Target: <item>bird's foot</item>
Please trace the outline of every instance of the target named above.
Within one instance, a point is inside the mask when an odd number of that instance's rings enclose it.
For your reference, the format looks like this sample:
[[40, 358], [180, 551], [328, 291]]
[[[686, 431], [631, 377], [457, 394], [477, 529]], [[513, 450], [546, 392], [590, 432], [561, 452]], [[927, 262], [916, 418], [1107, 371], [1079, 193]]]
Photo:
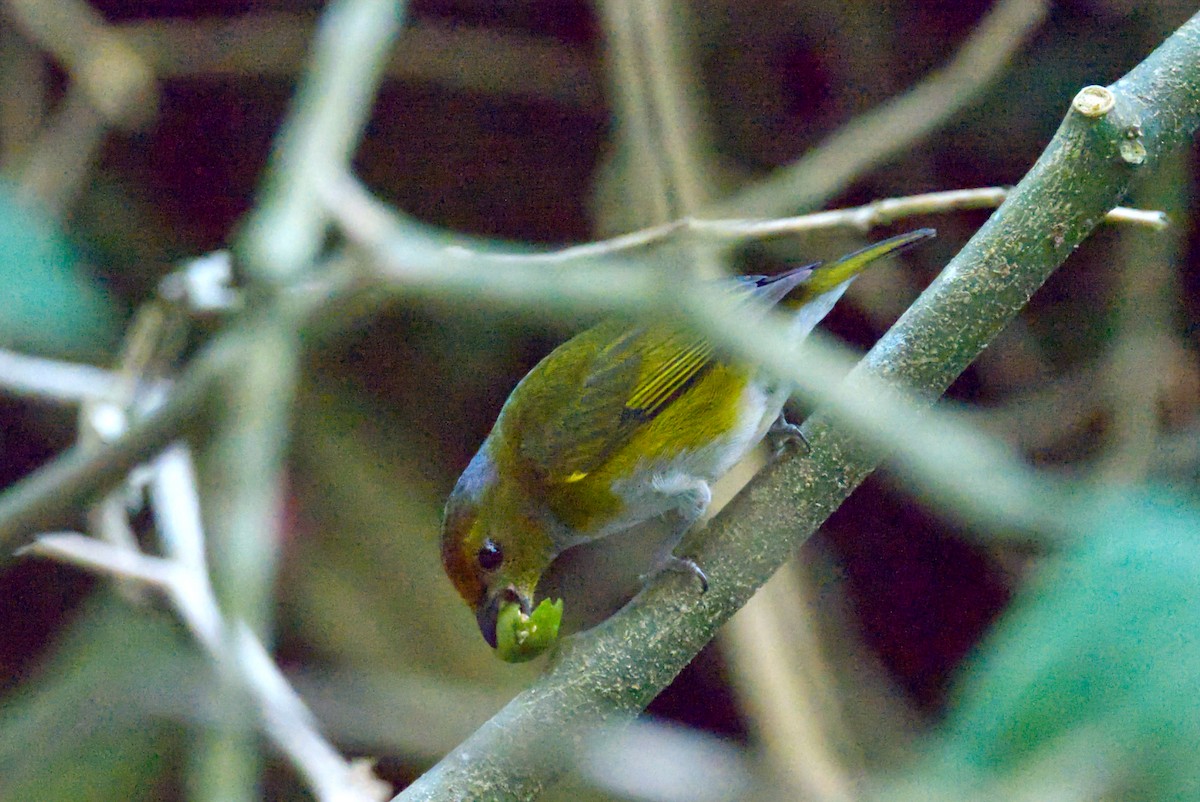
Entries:
[[671, 554], [658, 566], [656, 571], [642, 576], [643, 584], [657, 574], [667, 571], [686, 574], [693, 576], [699, 581], [701, 588], [701, 594], [707, 593], [709, 586], [708, 577], [701, 567], [692, 559]]
[[811, 447], [800, 426], [787, 420], [786, 416], [782, 411], [768, 430], [766, 437], [774, 457], [778, 458], [792, 445], [802, 445], [806, 454], [811, 451]]

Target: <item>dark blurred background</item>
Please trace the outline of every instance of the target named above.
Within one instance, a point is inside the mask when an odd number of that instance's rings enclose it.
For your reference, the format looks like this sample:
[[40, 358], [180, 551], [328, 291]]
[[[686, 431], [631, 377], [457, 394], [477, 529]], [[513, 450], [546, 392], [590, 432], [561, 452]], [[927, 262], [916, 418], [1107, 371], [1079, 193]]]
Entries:
[[[513, 384], [572, 328], [486, 310], [397, 304], [386, 314], [311, 345], [296, 419], [277, 636], [282, 663], [314, 680], [315, 706], [334, 720], [345, 671], [488, 689], [463, 720], [479, 720], [532, 676], [493, 661], [439, 571], [436, 539], [441, 500], [482, 439]], [[227, 246], [254, 202], [273, 137], [288, 108], [320, 4], [311, 2], [94, 2], [90, 4], [153, 68], [158, 99], [136, 120], [104, 128], [75, 180], [38, 185], [27, 168], [70, 94], [68, 73], [0, 9], [5, 127], [6, 205], [50, 196], [34, 215], [57, 232], [83, 290], [38, 313], [70, 316], [86, 303], [96, 319], [32, 350], [107, 364], [127, 318], [179, 260]], [[422, 222], [489, 238], [556, 246], [628, 230], [623, 188], [640, 180], [620, 151], [605, 29], [592, 4], [570, 0], [417, 0], [355, 161], [356, 172], [375, 193]], [[1105, 225], [1049, 280], [1022, 318], [949, 393], [979, 412], [980, 423], [1055, 472], [1145, 476], [1193, 487], [1197, 472], [1197, 321], [1199, 280], [1192, 227], [1194, 159], [1189, 155], [1130, 202], [1169, 211], [1174, 227], [1162, 236]], [[1009, 599], [1038, 549], [980, 547], [909, 495], [886, 471], [857, 491], [804, 550], [800, 573], [846, 727], [880, 761], [895, 752], [889, 733], [912, 733], [939, 715], [955, 670]], [[988, 2], [697, 0], [678, 17], [704, 117], [706, 178], [718, 197], [793, 161], [849, 120], [904, 91], [950, 57], [992, 6]], [[1048, 18], [989, 88], [934, 133], [842, 190], [828, 208], [929, 191], [1016, 183], [1050, 139], [1078, 87], [1117, 80], [1195, 10], [1185, 3], [1079, 0], [1051, 4]], [[106, 608], [95, 596], [103, 583], [50, 563], [6, 560], [0, 570], [0, 689], [27, 707], [63, 677], [50, 656]], [[975, 210], [904, 221], [870, 236], [935, 225], [939, 239], [861, 281], [826, 326], [857, 347], [866, 349], [988, 216]], [[651, 706], [650, 713], [752, 745], [757, 727], [737, 688], [747, 679], [718, 640]], [[0, 395], [0, 483], [10, 484], [74, 441], [75, 411]], [[1132, 319], [1155, 323], [1139, 360], [1153, 360], [1152, 429], [1130, 432], [1121, 394], [1122, 338]], [[175, 795], [183, 757], [169, 732], [131, 788], [147, 799]], [[379, 772], [397, 784], [414, 777], [463, 731], [388, 752]], [[737, 269], [767, 273], [787, 265], [790, 252], [751, 246], [736, 254]], [[822, 235], [792, 245], [806, 259], [832, 258], [856, 243], [843, 235]], [[345, 749], [378, 756], [382, 737], [333, 725], [332, 734]], [[273, 795], [295, 794], [294, 781], [283, 768], [269, 775]], [[433, 690], [411, 693], [441, 705]]]

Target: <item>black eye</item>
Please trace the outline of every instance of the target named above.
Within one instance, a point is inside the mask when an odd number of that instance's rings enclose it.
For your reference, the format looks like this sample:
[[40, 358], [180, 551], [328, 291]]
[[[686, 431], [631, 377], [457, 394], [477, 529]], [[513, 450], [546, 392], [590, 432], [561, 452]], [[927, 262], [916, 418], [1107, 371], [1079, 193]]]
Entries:
[[477, 554], [477, 561], [481, 568], [487, 571], [495, 570], [503, 563], [503, 552], [500, 546], [491, 539], [486, 539]]

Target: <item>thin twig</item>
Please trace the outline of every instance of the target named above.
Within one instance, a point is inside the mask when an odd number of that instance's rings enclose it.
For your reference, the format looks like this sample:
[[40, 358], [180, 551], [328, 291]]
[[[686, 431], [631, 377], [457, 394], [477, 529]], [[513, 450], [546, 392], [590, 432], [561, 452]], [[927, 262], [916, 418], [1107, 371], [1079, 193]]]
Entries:
[[[441, 245], [446, 255], [457, 259], [479, 257], [501, 264], [566, 264], [631, 253], [689, 236], [735, 243], [840, 228], [866, 232], [911, 216], [998, 207], [1012, 190], [1000, 186], [946, 191], [879, 200], [860, 206], [768, 220], [738, 219], [715, 219], [687, 217], [603, 240], [547, 251], [510, 253], [457, 245]], [[321, 197], [344, 232], [352, 241], [374, 249], [382, 239], [391, 238], [398, 246], [405, 240], [412, 240], [402, 232], [405, 227], [397, 216], [370, 195], [356, 178], [345, 174], [321, 184]], [[1105, 222], [1137, 225], [1160, 231], [1170, 224], [1165, 212], [1117, 207], [1106, 214]]]
[[312, 716], [271, 659], [264, 646], [242, 618], [230, 626], [210, 582], [205, 552], [205, 539], [200, 513], [200, 501], [196, 491], [196, 475], [187, 449], [178, 444], [167, 450], [156, 462], [157, 471], [151, 495], [159, 531], [176, 572], [169, 593], [178, 611], [219, 669], [233, 669], [235, 676], [225, 677], [248, 691], [256, 701], [261, 727], [282, 754], [288, 757], [321, 800], [365, 800], [354, 778], [358, 774], [317, 731]]
[[252, 277], [268, 283], [279, 283], [310, 267], [321, 249], [326, 234], [328, 215], [318, 197], [319, 185], [347, 168], [371, 109], [371, 100], [381, 79], [406, 9], [404, 0], [342, 0], [327, 7], [320, 24], [312, 62], [293, 103], [293, 110], [276, 139], [263, 199], [252, 214], [237, 249]]
[[[190, 449], [183, 442], [170, 445], [155, 461], [149, 488], [149, 497], [164, 554], [186, 571], [201, 576], [209, 576], [199, 502], [194, 489], [197, 483]], [[200, 627], [207, 631], [210, 627]]]
[[701, 73], [694, 63], [696, 55], [685, 3], [675, 0], [639, 0], [634, 4], [636, 28], [640, 28], [639, 50], [645, 69], [642, 80], [646, 83], [655, 127], [656, 148], [650, 157], [666, 161], [669, 187], [679, 214], [694, 215], [709, 200], [713, 189], [709, 183], [705, 155], [715, 151], [705, 134], [703, 123], [706, 110], [702, 90], [697, 78]]
[[[440, 299], [453, 294], [465, 299], [482, 299], [567, 315], [575, 313], [649, 312], [668, 302], [656, 277], [635, 265], [610, 262], [588, 264], [589, 260], [630, 252], [670, 237], [690, 225], [685, 220], [617, 238], [542, 254], [510, 254], [483, 253], [462, 247], [447, 247], [440, 242], [423, 245], [388, 209], [370, 197], [349, 177], [335, 183], [324, 185], [323, 197], [353, 240], [371, 251], [379, 279], [408, 295], [426, 294]], [[209, 382], [218, 369], [215, 362], [234, 358], [227, 348], [196, 363], [194, 373], [205, 373], [186, 382], [180, 393], [173, 393], [167, 409], [153, 413], [110, 449], [86, 459], [78, 453], [52, 463], [0, 498], [0, 542], [10, 541], [25, 532], [54, 525], [54, 517], [70, 508], [70, 500], [89, 497], [99, 482], [116, 482], [112, 471], [144, 460], [178, 435], [180, 426], [200, 411], [185, 408], [199, 397], [198, 383]], [[759, 230], [756, 224], [732, 231], [750, 237], [778, 233], [771, 225]], [[546, 272], [547, 263], [574, 263], [570, 270]], [[809, 216], [794, 219], [793, 225], [801, 224]], [[858, 212], [847, 210], [850, 218]], [[703, 221], [702, 229], [713, 221]]]
[[[713, 193], [703, 155], [714, 151], [704, 135], [702, 123], [704, 108], [702, 92], [694, 78], [688, 26], [681, 3], [656, 0], [607, 0], [599, 5], [611, 52], [610, 84], [622, 111], [616, 115], [618, 145], [600, 191], [609, 201], [601, 205], [601, 228], [624, 230], [697, 214]], [[679, 279], [687, 275], [712, 278], [728, 272], [716, 250], [700, 239], [684, 243], [691, 257], [676, 264]]]
[[111, 372], [94, 366], [28, 355], [5, 349], [0, 349], [0, 392], [60, 404], [78, 404], [87, 400], [104, 397], [110, 394], [117, 380]]
[[623, 173], [640, 177], [634, 186], [624, 188], [624, 192], [652, 199], [655, 213], [641, 215], [642, 223], [655, 223], [696, 213], [709, 197], [702, 154], [709, 151], [701, 130], [701, 91], [691, 76], [695, 75], [681, 22], [683, 13], [678, 3], [640, 0], [607, 0], [599, 5], [606, 28], [606, 39], [612, 51], [611, 89], [621, 105], [617, 135], [625, 141], [629, 164]]
[[[908, 217], [974, 209], [997, 208], [1007, 197], [1011, 190], [1002, 186], [943, 191], [879, 200], [862, 206], [818, 212], [799, 216], [762, 220], [742, 220], [690, 219], [677, 223], [677, 228], [702, 235], [739, 241], [815, 231], [843, 228], [864, 232]], [[1111, 223], [1125, 223], [1158, 231], [1170, 225], [1167, 215], [1161, 211], [1116, 207], [1107, 213], [1105, 221]]]
[[16, 551], [18, 556], [31, 556], [52, 559], [108, 576], [140, 582], [157, 589], [165, 590], [172, 580], [168, 577], [172, 567], [163, 560], [145, 555], [137, 551], [118, 547], [100, 540], [75, 532], [56, 532], [42, 535]]
[[219, 341], [192, 367], [186, 379], [179, 381], [162, 405], [131, 424], [128, 430], [113, 442], [94, 448], [77, 445], [8, 489], [0, 497], [0, 546], [13, 547], [18, 539], [36, 531], [49, 529], [62, 524], [65, 517], [89, 503], [104, 491], [116, 486], [132, 468], [152, 457], [173, 440], [178, 439], [203, 412], [213, 381], [236, 356]]
[[628, 162], [627, 174], [639, 176], [639, 180], [623, 190], [624, 200], [632, 200], [638, 222], [661, 223], [679, 215], [677, 200], [671, 196], [667, 171], [660, 158], [649, 89], [646, 79], [647, 64], [643, 63], [644, 49], [638, 46], [643, 34], [633, 11], [633, 0], [606, 0], [598, 5], [606, 33], [605, 40], [610, 52], [609, 82], [611, 92], [617, 105], [615, 118], [620, 121], [615, 132], [618, 157]]
[[209, 581], [195, 472], [187, 448], [178, 443], [168, 448], [155, 462], [150, 487], [153, 512], [167, 557], [159, 558], [76, 534], [45, 535], [19, 552], [63, 561], [128, 582], [136, 582], [158, 589], [167, 596], [195, 638], [219, 669], [233, 670], [238, 690], [246, 690], [256, 702], [261, 726], [270, 739], [308, 781], [319, 800], [364, 800], [380, 798], [380, 792], [365, 794], [356, 778], [361, 774], [342, 758], [317, 731], [312, 717], [251, 630], [242, 622], [228, 626]]

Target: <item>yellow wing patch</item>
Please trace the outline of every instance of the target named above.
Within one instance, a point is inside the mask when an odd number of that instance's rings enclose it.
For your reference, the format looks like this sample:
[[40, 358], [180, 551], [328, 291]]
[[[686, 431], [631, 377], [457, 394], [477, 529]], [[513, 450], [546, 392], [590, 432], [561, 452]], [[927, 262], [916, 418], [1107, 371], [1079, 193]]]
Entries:
[[625, 404], [626, 411], [641, 418], [653, 417], [696, 378], [711, 361], [713, 348], [707, 341], [697, 339], [670, 355], [660, 368], [643, 376], [631, 392]]

